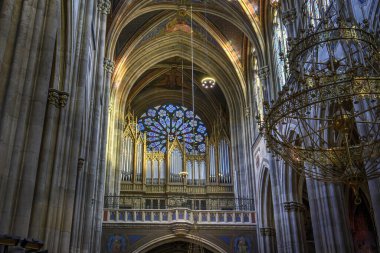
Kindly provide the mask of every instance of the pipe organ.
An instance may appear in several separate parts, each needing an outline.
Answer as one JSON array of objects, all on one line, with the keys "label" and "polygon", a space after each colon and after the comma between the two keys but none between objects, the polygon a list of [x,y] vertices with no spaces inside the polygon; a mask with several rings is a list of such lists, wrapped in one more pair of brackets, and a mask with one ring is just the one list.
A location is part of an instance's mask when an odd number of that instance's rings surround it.
[{"label": "pipe organ", "polygon": [[[221,197],[234,198],[233,192],[230,143],[228,137],[224,134],[216,134],[211,138],[205,138],[205,145],[204,152],[189,152],[187,145],[176,136],[167,136],[165,147],[161,150],[153,150],[148,147],[148,139],[149,133],[140,130],[137,123],[137,119],[131,114],[128,114],[120,147],[121,161],[120,193],[114,193],[121,196],[126,195],[133,197],[139,196],[150,201],[158,197],[159,194],[163,194],[167,197],[185,194],[197,199],[204,200],[215,197]],[[185,179],[182,175],[186,174]]]}]

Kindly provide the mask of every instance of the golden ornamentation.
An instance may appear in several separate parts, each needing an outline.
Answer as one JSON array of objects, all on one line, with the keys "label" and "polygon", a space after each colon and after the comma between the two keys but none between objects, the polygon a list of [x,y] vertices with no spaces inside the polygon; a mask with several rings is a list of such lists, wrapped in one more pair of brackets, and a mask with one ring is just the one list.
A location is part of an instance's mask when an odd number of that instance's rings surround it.
[{"label": "golden ornamentation", "polygon": [[[265,116],[264,121],[260,122],[260,130],[264,132],[268,148],[278,155],[298,172],[314,179],[330,182],[342,182],[356,187],[361,181],[380,176],[377,166],[380,162],[380,107],[379,103],[380,91],[380,70],[376,62],[379,57],[379,51],[373,35],[357,25],[350,23],[337,16],[335,25],[331,20],[322,20],[321,25],[303,32],[299,38],[291,39],[290,44],[289,59],[291,74],[279,96],[278,101],[265,102]],[[260,121],[261,116],[259,114],[256,120]],[[345,50],[338,50],[339,46]]]}]

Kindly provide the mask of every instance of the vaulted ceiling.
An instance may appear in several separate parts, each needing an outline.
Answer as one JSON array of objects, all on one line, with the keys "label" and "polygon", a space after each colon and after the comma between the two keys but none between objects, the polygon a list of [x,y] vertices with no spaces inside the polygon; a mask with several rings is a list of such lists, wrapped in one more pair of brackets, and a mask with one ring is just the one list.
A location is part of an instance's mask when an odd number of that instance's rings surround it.
[{"label": "vaulted ceiling", "polygon": [[[221,112],[228,119],[232,107],[243,107],[247,97],[248,73],[251,69],[251,56],[253,51],[263,47],[263,41],[260,20],[261,13],[259,0],[134,0],[114,0],[108,30],[108,57],[115,60],[116,68],[113,78],[113,92],[125,111],[130,108],[138,116],[145,112],[147,108],[161,104],[172,103],[192,107],[192,99],[193,93],[195,100],[195,111],[209,127],[217,120]],[[214,89],[206,89],[201,86],[201,79],[209,75],[216,79],[217,85]],[[194,92],[191,90],[194,83]]]}]

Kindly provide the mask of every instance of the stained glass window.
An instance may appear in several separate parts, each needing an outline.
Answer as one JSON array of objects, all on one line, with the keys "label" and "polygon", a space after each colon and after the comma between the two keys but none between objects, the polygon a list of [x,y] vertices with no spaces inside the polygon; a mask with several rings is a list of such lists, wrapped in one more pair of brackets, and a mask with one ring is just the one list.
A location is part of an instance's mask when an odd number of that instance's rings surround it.
[{"label": "stained glass window", "polygon": [[332,0],[317,0],[319,1],[313,0],[306,0],[305,5],[306,3],[306,8],[307,12],[306,14],[309,19],[308,23],[314,26],[318,25],[321,18],[323,14],[327,14],[329,6],[331,5]]},{"label": "stained glass window", "polygon": [[287,67],[286,56],[288,51],[286,42],[287,40],[287,34],[285,25],[283,25],[281,18],[277,15],[274,16],[273,25],[273,46],[275,58],[275,66],[277,70],[277,74],[279,79],[280,88],[283,89],[282,88],[285,84],[287,75],[287,71],[286,70],[288,66]]},{"label": "stained glass window", "polygon": [[193,112],[185,107],[171,104],[167,104],[154,107],[147,110],[139,119],[138,123],[140,131],[145,132],[147,136],[147,146],[149,151],[159,151],[166,152],[166,146],[167,140],[172,141],[177,137],[181,143],[184,139],[186,150],[190,153],[194,151],[196,153],[204,153],[206,148],[205,143],[205,138],[207,135],[207,131],[205,125],[197,115],[193,115]]}]

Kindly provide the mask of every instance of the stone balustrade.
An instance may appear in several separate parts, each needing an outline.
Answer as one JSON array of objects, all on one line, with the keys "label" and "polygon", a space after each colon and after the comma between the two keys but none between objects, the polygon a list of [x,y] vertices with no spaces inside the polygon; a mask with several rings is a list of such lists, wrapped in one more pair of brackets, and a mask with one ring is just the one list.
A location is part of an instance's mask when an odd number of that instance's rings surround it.
[{"label": "stone balustrade", "polygon": [[256,225],[256,213],[253,211],[243,211],[221,210],[216,211],[212,210],[192,210],[185,208],[176,208],[172,209],[107,209],[104,210],[103,223],[118,223],[151,224],[157,223],[162,224],[168,224],[180,222],[183,222],[191,224],[198,223],[196,224],[231,225]]},{"label": "stone balustrade", "polygon": [[181,184],[159,185],[152,185],[139,183],[133,184],[129,182],[121,182],[121,191],[124,192],[143,191],[147,193],[152,193],[152,192],[156,193],[179,192],[184,192],[194,194],[199,194],[222,193],[233,193],[233,185],[211,185],[213,184],[207,185],[186,185],[185,190],[183,185]]}]

